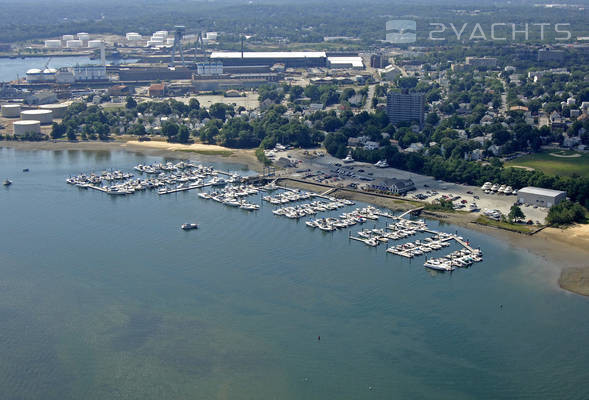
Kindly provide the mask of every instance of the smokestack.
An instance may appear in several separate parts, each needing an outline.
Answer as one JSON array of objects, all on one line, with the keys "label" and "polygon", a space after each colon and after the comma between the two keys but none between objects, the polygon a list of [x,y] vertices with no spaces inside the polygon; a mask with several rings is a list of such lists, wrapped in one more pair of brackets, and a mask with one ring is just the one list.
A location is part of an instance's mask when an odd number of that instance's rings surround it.
[{"label": "smokestack", "polygon": [[100,56],[101,64],[102,66],[106,66],[105,51],[105,46],[104,42],[102,42],[100,48]]}]

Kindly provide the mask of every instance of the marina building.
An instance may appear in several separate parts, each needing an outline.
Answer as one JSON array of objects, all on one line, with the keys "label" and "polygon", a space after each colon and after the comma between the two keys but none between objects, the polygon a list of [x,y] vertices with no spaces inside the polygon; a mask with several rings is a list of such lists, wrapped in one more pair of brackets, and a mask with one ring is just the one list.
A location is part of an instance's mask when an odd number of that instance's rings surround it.
[{"label": "marina building", "polygon": [[523,204],[537,205],[537,206],[550,208],[554,205],[558,204],[566,199],[566,192],[535,187],[524,187],[517,192],[518,203]]},{"label": "marina building", "polygon": [[410,179],[384,178],[384,179],[376,181],[370,184],[369,188],[373,190],[377,190],[394,194],[403,194],[416,189],[414,182]]},{"label": "marina building", "polygon": [[425,97],[423,93],[407,93],[389,92],[387,95],[387,114],[391,123],[395,124],[401,122],[410,122],[417,121],[420,127],[423,126],[424,120]]}]

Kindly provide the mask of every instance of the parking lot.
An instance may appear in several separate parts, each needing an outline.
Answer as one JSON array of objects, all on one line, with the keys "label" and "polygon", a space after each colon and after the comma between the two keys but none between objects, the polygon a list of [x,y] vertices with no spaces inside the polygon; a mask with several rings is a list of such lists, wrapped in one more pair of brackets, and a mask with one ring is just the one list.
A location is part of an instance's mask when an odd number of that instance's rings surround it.
[{"label": "parking lot", "polygon": [[[407,198],[431,202],[438,198],[453,199],[453,203],[459,207],[464,206],[465,211],[470,203],[476,203],[481,213],[486,209],[499,211],[506,216],[509,212],[511,207],[517,200],[516,195],[492,194],[487,194],[479,187],[444,182],[431,177],[393,168],[378,168],[371,164],[359,162],[344,164],[341,160],[326,154],[318,156],[313,152],[307,152],[300,150],[289,150],[276,153],[275,158],[285,157],[291,161],[295,167],[287,169],[287,173],[294,177],[307,179],[314,182],[344,187],[359,188],[377,179],[387,178],[410,179],[415,183],[416,189],[406,194]],[[549,209],[522,205],[522,210],[528,220],[544,222]]]}]

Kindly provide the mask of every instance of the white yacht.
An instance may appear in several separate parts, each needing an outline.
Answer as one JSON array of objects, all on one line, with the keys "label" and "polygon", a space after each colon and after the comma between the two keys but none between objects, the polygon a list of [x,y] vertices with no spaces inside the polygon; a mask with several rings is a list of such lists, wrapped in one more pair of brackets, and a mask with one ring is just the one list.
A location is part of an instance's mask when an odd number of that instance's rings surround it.
[{"label": "white yacht", "polygon": [[456,269],[447,262],[440,262],[439,260],[431,259],[429,260],[428,260],[424,263],[424,267],[434,270],[439,271],[454,271],[452,270]]},{"label": "white yacht", "polygon": [[492,186],[492,183],[490,182],[485,182],[483,186],[480,188],[483,190],[490,190]]},{"label": "white yacht", "polygon": [[352,156],[350,151],[347,156],[343,160],[344,163],[351,163],[355,161]]},{"label": "white yacht", "polygon": [[491,191],[496,192],[499,190],[500,186],[496,184],[495,184],[491,187]]},{"label": "white yacht", "polygon": [[511,195],[513,192],[513,190],[511,186],[506,186],[503,192],[504,192],[505,195]]},{"label": "white yacht", "polygon": [[375,164],[376,167],[381,168],[388,168],[389,166],[386,160],[381,160],[376,163]]}]

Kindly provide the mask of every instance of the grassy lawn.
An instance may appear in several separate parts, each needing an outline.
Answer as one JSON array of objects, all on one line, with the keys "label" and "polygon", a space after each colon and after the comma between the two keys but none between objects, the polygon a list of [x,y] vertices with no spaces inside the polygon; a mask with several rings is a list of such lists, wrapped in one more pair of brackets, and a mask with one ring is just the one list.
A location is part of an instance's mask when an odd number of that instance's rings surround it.
[{"label": "grassy lawn", "polygon": [[479,216],[475,222],[482,225],[485,225],[516,232],[528,234],[535,230],[537,228],[533,226],[535,225],[514,224],[507,222],[497,221],[483,216]]},{"label": "grassy lawn", "polygon": [[527,155],[504,163],[506,167],[520,166],[542,171],[547,174],[552,175],[569,176],[576,174],[585,177],[589,177],[589,154],[576,152],[568,150],[545,150],[535,154]]}]

